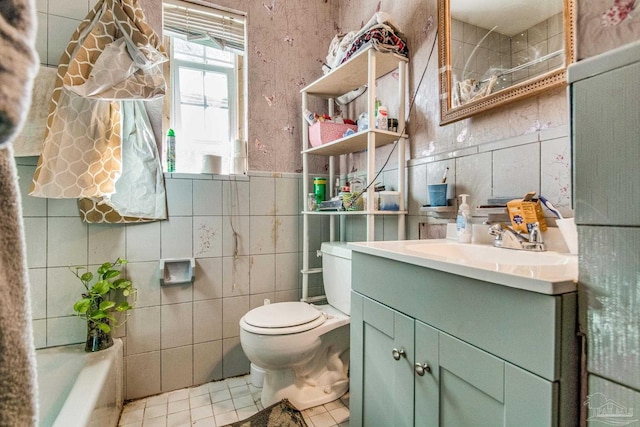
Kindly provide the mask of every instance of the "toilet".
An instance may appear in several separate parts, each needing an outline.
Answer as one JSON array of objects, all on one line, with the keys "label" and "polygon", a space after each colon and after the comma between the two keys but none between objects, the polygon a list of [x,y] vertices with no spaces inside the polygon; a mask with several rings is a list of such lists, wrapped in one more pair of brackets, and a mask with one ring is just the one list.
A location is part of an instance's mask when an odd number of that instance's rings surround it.
[{"label": "toilet", "polygon": [[342,396],[349,389],[349,340],[351,276],[351,251],[342,243],[331,242],[321,244],[324,287],[328,305],[315,305],[303,302],[286,302],[267,304],[251,310],[240,321],[240,339],[242,347],[250,362],[265,371],[261,397],[262,405],[266,407],[286,398],[300,410],[330,402]]}]

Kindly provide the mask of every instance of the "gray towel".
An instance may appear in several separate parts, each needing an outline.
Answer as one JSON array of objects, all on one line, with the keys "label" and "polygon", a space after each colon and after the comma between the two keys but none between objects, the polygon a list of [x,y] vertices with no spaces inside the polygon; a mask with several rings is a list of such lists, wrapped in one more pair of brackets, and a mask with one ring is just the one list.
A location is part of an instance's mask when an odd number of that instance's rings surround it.
[{"label": "gray towel", "polygon": [[31,0],[1,0],[0,5],[0,51],[2,55],[2,65],[0,69],[0,426],[37,426],[37,394],[34,345],[32,336],[30,303],[20,196],[11,142],[23,123],[31,100],[32,83],[36,72],[37,59],[34,48],[34,8]]},{"label": "gray towel", "polygon": [[0,5],[0,52],[2,52],[2,66],[0,66],[0,146],[12,139],[21,126],[31,101],[31,91],[34,78],[37,70],[36,66],[38,61],[34,48],[35,34],[35,13],[32,0],[1,0]]},{"label": "gray towel", "polygon": [[18,191],[16,170],[11,144],[0,149],[0,426],[8,426],[15,427],[36,425],[37,403],[35,356],[31,325],[31,315],[27,272],[25,259],[26,249],[24,242],[19,189]]}]

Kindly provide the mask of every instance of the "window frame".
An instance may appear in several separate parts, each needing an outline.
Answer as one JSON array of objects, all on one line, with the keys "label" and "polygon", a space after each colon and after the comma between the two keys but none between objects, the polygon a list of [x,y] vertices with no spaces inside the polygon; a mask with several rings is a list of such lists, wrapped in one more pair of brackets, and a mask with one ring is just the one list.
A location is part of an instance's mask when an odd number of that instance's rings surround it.
[{"label": "window frame", "polygon": [[[204,144],[209,143],[211,148],[209,152],[223,157],[221,174],[247,174],[247,164],[246,142],[248,122],[247,97],[248,73],[247,69],[246,48],[247,41],[246,13],[195,0],[163,0],[163,35],[168,48],[169,60],[165,67],[165,77],[169,86],[165,97],[163,125],[164,133],[170,128],[175,130],[179,146],[183,128],[182,105],[191,105],[201,108],[204,115],[207,108],[203,85],[203,105],[183,103],[180,94],[180,70],[184,69],[223,74],[227,80],[227,101],[229,140],[224,141],[213,139],[196,139],[192,142],[194,147],[195,162],[181,165],[179,156],[177,173],[202,174],[197,165],[199,158],[208,153]],[[185,41],[230,53],[233,61],[217,60],[207,56],[206,51],[200,56],[194,55],[198,62],[192,62],[187,59],[176,59],[175,54],[175,39]],[[166,172],[166,140],[163,140],[163,167]],[[201,34],[208,34],[211,39],[189,40],[197,37]],[[238,156],[244,159],[244,168],[237,160]],[[212,21],[208,21],[207,15],[212,16]],[[164,21],[169,16],[168,23]],[[190,10],[194,15],[189,15]],[[189,22],[191,16],[191,27]]]},{"label": "window frame", "polygon": [[[180,95],[180,67],[184,68],[207,72],[217,73],[226,75],[227,79],[229,130],[229,141],[223,142],[219,142],[226,144],[226,153],[222,158],[230,158],[233,141],[239,137],[238,132],[240,121],[238,107],[238,98],[239,94],[237,76],[239,72],[237,54],[232,52],[233,58],[233,62],[227,66],[195,62],[175,58],[175,43],[171,39],[170,48],[171,72],[170,71],[171,86],[170,117],[169,119],[170,127],[174,129],[178,135],[185,135],[182,131],[182,113],[180,108],[183,104]],[[165,34],[172,39],[181,37],[171,33]],[[202,97],[205,101],[203,106],[206,110],[206,97]],[[219,143],[212,140],[216,146]]]}]

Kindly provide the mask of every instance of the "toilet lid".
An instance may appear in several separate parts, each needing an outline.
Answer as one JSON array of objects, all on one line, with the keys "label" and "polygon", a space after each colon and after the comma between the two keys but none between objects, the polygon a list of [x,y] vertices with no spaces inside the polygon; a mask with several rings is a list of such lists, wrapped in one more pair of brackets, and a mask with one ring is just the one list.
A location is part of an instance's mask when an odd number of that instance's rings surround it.
[{"label": "toilet lid", "polygon": [[244,321],[249,325],[261,328],[286,328],[309,323],[319,318],[323,314],[318,309],[304,302],[284,302],[280,303],[268,304],[256,308],[248,312],[244,317]]}]

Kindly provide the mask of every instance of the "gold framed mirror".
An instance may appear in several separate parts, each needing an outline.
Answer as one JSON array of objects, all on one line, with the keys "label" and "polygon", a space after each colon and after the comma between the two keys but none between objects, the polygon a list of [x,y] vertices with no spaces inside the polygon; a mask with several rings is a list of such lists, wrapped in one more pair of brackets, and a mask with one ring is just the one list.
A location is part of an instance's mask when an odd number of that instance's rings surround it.
[{"label": "gold framed mirror", "polygon": [[451,0],[438,0],[440,103],[441,107],[440,125],[451,123],[503,104],[535,95],[566,84],[566,66],[574,62],[575,0]]}]

